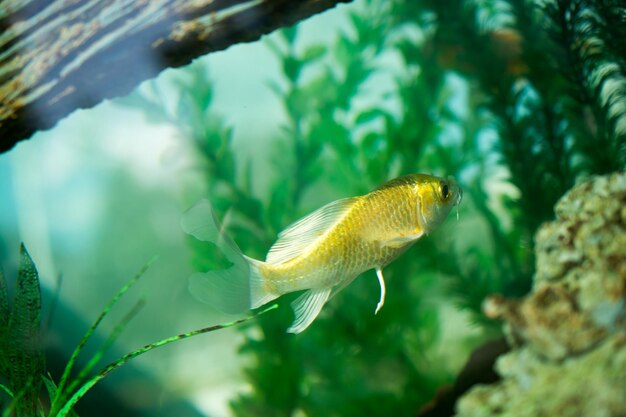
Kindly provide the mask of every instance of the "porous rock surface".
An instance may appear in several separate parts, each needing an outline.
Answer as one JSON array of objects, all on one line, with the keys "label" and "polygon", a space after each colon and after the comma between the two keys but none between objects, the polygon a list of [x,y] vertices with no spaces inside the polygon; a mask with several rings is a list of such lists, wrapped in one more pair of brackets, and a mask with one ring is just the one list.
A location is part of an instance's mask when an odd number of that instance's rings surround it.
[{"label": "porous rock surface", "polygon": [[483,306],[487,316],[505,320],[505,332],[512,350],[498,359],[496,369],[502,378],[497,384],[476,386],[458,401],[456,415],[462,417],[504,416],[509,417],[622,417],[626,414],[626,171],[592,179],[575,187],[562,197],[555,207],[556,220],[542,226],[536,236],[536,271],[533,291],[522,300],[509,300],[502,297],[490,297]]}]

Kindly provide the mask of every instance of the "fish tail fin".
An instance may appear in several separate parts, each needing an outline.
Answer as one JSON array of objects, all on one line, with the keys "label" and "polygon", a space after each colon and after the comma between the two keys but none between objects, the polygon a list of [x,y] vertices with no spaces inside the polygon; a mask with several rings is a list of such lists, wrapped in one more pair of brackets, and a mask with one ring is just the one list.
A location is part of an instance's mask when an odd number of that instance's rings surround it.
[{"label": "fish tail fin", "polygon": [[208,200],[202,200],[183,215],[181,225],[184,231],[197,239],[215,244],[222,253],[233,265],[225,269],[193,273],[189,281],[189,290],[194,297],[226,313],[238,314],[260,306],[278,297],[280,295],[268,292],[265,283],[265,278],[261,272],[262,262],[248,257],[243,254],[234,241],[225,234],[216,217]]},{"label": "fish tail fin", "polygon": [[264,263],[241,254],[241,258],[236,261],[229,259],[234,264],[230,268],[205,272],[194,273],[189,279],[189,289],[192,295],[199,300],[216,308],[226,313],[237,314],[259,307],[278,297],[279,295],[268,292],[265,285],[265,279],[261,273],[260,266]]}]

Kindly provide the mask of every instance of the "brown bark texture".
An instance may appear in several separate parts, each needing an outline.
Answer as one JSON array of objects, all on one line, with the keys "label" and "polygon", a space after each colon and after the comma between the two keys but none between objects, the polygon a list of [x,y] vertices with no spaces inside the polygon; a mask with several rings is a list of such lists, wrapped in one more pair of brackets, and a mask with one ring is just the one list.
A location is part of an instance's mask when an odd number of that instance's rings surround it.
[{"label": "brown bark texture", "polygon": [[142,81],[154,77],[163,69],[185,65],[195,58],[214,51],[222,50],[237,43],[254,41],[277,28],[287,26],[348,0],[55,0],[0,0],[0,153],[11,149],[18,141],[28,138],[37,131],[48,129],[76,109],[93,107],[104,99],[127,94]]}]

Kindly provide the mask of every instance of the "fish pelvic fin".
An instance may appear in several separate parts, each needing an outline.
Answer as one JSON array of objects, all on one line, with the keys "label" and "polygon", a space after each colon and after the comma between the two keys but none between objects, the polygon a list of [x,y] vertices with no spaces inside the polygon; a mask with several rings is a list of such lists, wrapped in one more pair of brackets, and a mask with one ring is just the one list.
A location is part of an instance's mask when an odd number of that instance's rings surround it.
[{"label": "fish pelvic fin", "polygon": [[375,315],[378,313],[383,306],[385,301],[386,289],[384,278],[382,270],[382,267],[376,267],[376,274],[379,282],[380,288],[380,298],[375,311]]},{"label": "fish pelvic fin", "polygon": [[189,291],[197,299],[226,313],[237,314],[259,307],[276,298],[280,294],[272,294],[266,289],[265,278],[262,273],[263,262],[245,256],[233,240],[228,237],[219,223],[208,200],[202,200],[184,213],[181,219],[181,225],[184,231],[199,240],[211,242],[216,245],[223,254],[232,264],[229,268],[204,272],[196,272],[189,278]]}]

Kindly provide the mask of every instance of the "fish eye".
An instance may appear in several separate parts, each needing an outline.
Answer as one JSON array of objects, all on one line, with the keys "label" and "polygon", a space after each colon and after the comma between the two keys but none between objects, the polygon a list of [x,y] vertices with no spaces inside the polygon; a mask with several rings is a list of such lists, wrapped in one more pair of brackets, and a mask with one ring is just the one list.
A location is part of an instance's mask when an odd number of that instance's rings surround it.
[{"label": "fish eye", "polygon": [[448,198],[449,193],[449,189],[447,184],[443,182],[441,182],[440,185],[440,191],[441,195],[444,200]]}]

